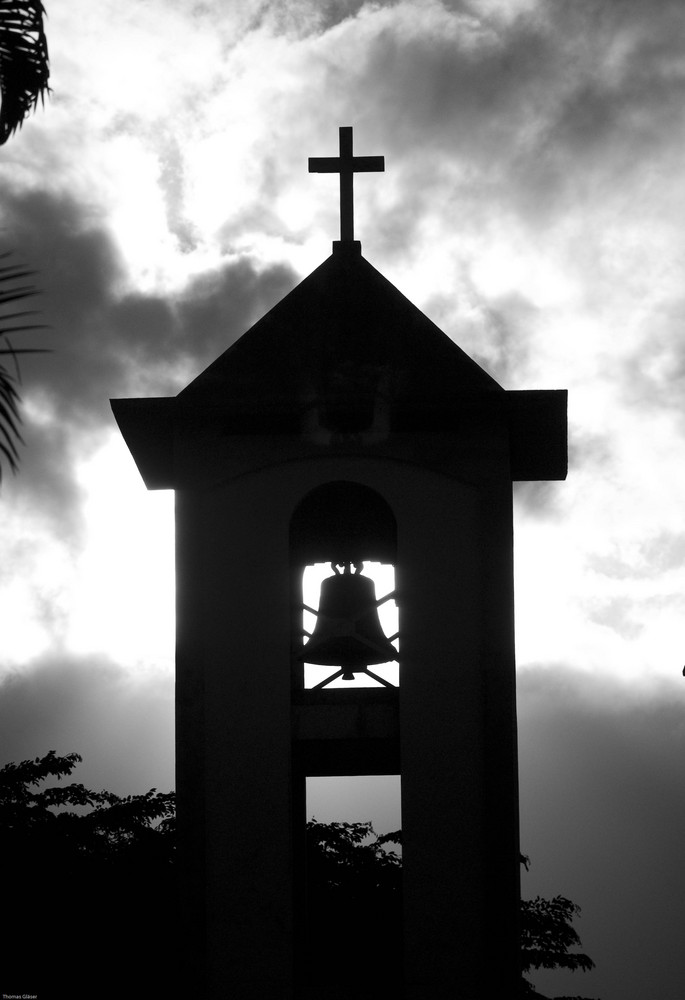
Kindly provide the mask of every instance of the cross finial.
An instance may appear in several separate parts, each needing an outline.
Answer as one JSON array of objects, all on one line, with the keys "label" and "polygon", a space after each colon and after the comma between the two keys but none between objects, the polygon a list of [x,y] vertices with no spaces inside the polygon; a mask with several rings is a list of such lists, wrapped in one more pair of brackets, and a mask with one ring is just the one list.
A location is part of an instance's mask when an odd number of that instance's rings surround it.
[{"label": "cross finial", "polygon": [[341,241],[354,241],[354,231],[353,176],[355,172],[384,171],[384,156],[367,156],[361,157],[353,155],[353,127],[339,127],[339,157],[309,157],[309,172],[340,173],[340,206],[341,226],[340,237]]}]

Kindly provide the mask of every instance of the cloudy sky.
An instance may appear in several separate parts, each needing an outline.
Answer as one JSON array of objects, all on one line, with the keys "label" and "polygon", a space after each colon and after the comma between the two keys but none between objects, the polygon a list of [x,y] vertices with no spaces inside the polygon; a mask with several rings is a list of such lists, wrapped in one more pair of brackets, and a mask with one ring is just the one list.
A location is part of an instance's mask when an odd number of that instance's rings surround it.
[{"label": "cloudy sky", "polygon": [[2,480],[0,762],[56,751],[83,753],[80,780],[126,793],[173,785],[173,496],[146,492],[112,419],[109,397],[174,394],[327,256],[338,233],[337,182],[307,171],[307,155],[335,155],[338,125],[354,125],[356,153],[386,156],[386,172],[356,180],[356,228],[366,258],[508,389],[569,388],[570,470],[566,483],[518,485],[516,508],[517,655],[519,664],[522,846],[534,862],[523,880],[526,895],[564,893],[583,907],[578,929],[597,971],[538,978],[549,994],[582,993],[608,1000],[681,1000],[685,992],[685,682],[680,674],[685,655],[685,8],[680,0],[429,0],[404,2],[133,0],[53,0],[48,6],[53,96],[0,152],[0,246],[37,271],[38,304],[50,329],[26,340],[54,351],[22,362],[25,443],[19,475]]}]

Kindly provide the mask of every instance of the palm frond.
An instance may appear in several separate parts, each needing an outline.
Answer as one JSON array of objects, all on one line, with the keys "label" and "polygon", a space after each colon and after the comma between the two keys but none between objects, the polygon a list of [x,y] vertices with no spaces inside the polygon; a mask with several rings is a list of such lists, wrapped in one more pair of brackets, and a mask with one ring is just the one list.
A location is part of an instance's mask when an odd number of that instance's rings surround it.
[{"label": "palm frond", "polygon": [[[18,471],[19,458],[18,445],[23,443],[20,431],[21,416],[20,411],[21,396],[18,387],[21,381],[18,359],[19,354],[45,353],[46,349],[30,347],[15,347],[9,337],[10,334],[45,329],[47,325],[30,322],[20,325],[8,322],[35,315],[37,310],[25,310],[17,312],[0,313],[0,356],[11,358],[14,363],[14,374],[4,362],[0,362],[0,480],[1,484],[4,463],[14,474]],[[15,281],[33,273],[15,265],[1,265],[0,273],[0,306],[36,294],[37,290],[33,285],[16,285]],[[0,253],[0,260],[6,259],[10,253]]]},{"label": "palm frond", "polygon": [[[19,407],[20,397],[14,385],[14,378],[4,367],[0,365],[0,450],[12,472],[17,473],[19,453],[16,444],[24,442],[17,426],[20,422]],[[0,482],[2,477],[2,466],[0,462]]]},{"label": "palm frond", "polygon": [[47,41],[43,26],[44,8],[40,0],[0,0],[0,145],[4,144],[35,108],[39,100],[43,101],[49,90],[49,62]]}]

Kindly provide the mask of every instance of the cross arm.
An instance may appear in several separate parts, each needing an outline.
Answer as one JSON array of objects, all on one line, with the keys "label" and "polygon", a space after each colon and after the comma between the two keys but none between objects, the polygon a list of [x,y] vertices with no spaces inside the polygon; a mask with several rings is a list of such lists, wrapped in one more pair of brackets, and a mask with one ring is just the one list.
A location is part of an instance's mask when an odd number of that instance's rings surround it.
[{"label": "cross arm", "polygon": [[384,156],[356,156],[344,161],[341,169],[341,157],[312,157],[308,158],[309,172],[331,173],[348,172],[362,172],[385,171]]}]

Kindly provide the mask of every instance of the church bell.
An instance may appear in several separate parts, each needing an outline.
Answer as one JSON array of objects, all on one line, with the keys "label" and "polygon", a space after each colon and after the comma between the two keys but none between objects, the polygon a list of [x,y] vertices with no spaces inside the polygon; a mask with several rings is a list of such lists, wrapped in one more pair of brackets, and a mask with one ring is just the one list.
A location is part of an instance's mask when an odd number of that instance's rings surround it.
[{"label": "church bell", "polygon": [[359,564],[343,563],[344,572],[340,572],[337,564],[331,563],[335,574],[322,581],[319,605],[315,627],[301,657],[309,663],[341,667],[343,680],[353,680],[355,671],[365,671],[370,664],[386,663],[398,659],[398,652],[384,633],[380,623],[373,579],[351,571],[352,565],[358,570]]}]

